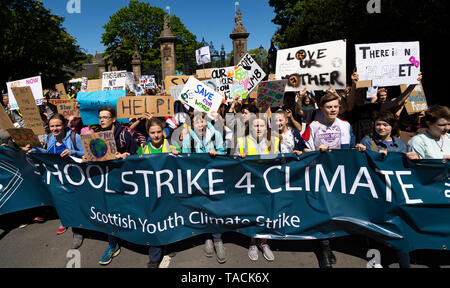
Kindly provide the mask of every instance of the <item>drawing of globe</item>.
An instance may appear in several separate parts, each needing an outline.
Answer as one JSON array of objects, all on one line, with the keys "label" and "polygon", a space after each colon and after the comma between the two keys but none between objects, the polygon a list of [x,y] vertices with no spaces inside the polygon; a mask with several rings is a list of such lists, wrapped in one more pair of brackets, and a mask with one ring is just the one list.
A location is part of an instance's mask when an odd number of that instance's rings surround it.
[{"label": "drawing of globe", "polygon": [[107,152],[108,148],[105,142],[101,139],[97,139],[99,138],[92,140],[89,145],[90,149],[90,150],[95,157],[97,158],[101,158],[105,156]]}]

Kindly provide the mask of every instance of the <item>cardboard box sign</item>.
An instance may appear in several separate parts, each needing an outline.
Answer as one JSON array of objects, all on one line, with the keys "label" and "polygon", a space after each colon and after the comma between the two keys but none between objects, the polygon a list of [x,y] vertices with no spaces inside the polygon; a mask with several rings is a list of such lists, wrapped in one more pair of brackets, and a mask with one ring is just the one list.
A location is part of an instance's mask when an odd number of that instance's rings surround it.
[{"label": "cardboard box sign", "polygon": [[172,117],[174,114],[174,101],[172,96],[132,96],[130,97],[120,97],[116,107],[117,113],[118,118],[135,118],[143,116],[146,113],[153,113],[153,116],[158,117]]},{"label": "cardboard box sign", "polygon": [[24,87],[12,87],[11,89],[19,106],[22,115],[25,123],[26,127],[32,129],[36,135],[42,135],[46,134],[43,125],[41,117],[30,87],[28,85]]},{"label": "cardboard box sign", "polygon": [[102,79],[96,79],[92,80],[88,80],[87,83],[87,87],[86,92],[91,92],[102,91]]},{"label": "cardboard box sign", "polygon": [[[417,84],[415,88],[409,95],[405,103],[405,107],[407,111],[408,114],[412,114],[427,110],[428,109],[427,102],[423,88],[421,84]],[[400,85],[400,88],[402,93],[407,89],[407,85]]]},{"label": "cardboard box sign", "polygon": [[10,128],[14,128],[13,124],[10,118],[3,107],[0,107],[0,128],[4,130],[6,130]]},{"label": "cardboard box sign", "polygon": [[173,86],[179,85],[183,85],[188,81],[190,76],[183,76],[179,75],[181,76],[169,76],[165,77],[164,82],[164,87],[166,95],[170,95],[170,87]]},{"label": "cardboard box sign", "polygon": [[9,133],[16,144],[20,147],[24,147],[30,144],[32,148],[33,147],[41,147],[41,144],[36,134],[34,134],[32,129],[18,128],[9,128],[11,129],[7,129],[8,133]]},{"label": "cardboard box sign", "polygon": [[57,109],[58,113],[63,115],[68,120],[71,116],[80,117],[80,113],[78,108],[78,104],[76,100],[75,99],[67,100],[56,99],[52,99],[48,101],[57,107]]},{"label": "cardboard box sign", "polygon": [[83,148],[88,161],[103,161],[114,160],[116,159],[115,154],[117,150],[115,141],[113,131],[107,131],[103,132],[81,135],[81,139],[83,144]]},{"label": "cardboard box sign", "polygon": [[64,86],[61,82],[60,84],[56,84],[55,87],[60,97],[60,99],[68,99]]}]

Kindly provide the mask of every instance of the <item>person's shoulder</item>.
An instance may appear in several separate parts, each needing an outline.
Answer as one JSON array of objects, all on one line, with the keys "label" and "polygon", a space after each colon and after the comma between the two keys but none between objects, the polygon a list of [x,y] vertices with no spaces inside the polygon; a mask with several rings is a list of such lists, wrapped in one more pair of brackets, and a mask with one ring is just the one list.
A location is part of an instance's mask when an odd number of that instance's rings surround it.
[{"label": "person's shoulder", "polygon": [[426,132],[421,132],[411,138],[408,142],[408,144],[409,146],[414,145],[421,144],[425,142],[429,137]]}]

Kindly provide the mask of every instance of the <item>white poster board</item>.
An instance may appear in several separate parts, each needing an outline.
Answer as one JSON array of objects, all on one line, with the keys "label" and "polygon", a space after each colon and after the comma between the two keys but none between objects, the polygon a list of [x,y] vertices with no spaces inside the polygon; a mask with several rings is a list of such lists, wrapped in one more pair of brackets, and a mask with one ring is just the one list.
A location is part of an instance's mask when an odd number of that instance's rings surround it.
[{"label": "white poster board", "polygon": [[126,90],[127,82],[127,71],[114,71],[112,72],[104,72],[102,76],[102,89],[103,91],[108,90]]},{"label": "white poster board", "polygon": [[209,45],[204,47],[202,47],[197,50],[196,51],[196,60],[198,65],[201,65],[206,64],[211,62],[210,49]]},{"label": "white poster board", "polygon": [[[234,81],[233,86],[242,85],[246,86],[247,94],[250,94],[266,75],[266,74],[263,70],[253,58],[247,53],[240,61],[234,71]],[[231,97],[234,98],[233,89],[232,87]],[[239,69],[240,66],[244,69]]]},{"label": "white poster board", "polygon": [[333,41],[278,50],[277,54],[276,69],[276,80],[288,79],[288,84],[285,91],[299,91],[305,88],[308,90],[327,90],[330,86],[334,89],[345,89],[346,83],[346,40]]},{"label": "white poster board", "polygon": [[420,69],[420,47],[419,42],[392,42],[388,43],[358,44],[355,47],[357,73],[359,74],[359,81],[363,81],[372,80],[372,86],[397,86],[403,84],[418,84],[417,80]]},{"label": "white poster board", "polygon": [[233,100],[230,96],[231,88],[233,84],[234,76],[234,66],[230,66],[228,67],[216,68],[212,69],[211,74],[211,79],[216,80],[217,86],[217,92],[218,92],[223,95],[227,102],[232,102]]},{"label": "white poster board", "polygon": [[181,91],[180,100],[184,102],[191,107],[198,111],[209,113],[213,111],[217,111],[222,103],[223,96],[216,92],[206,84],[201,82],[195,78],[191,76]]},{"label": "white poster board", "polygon": [[43,98],[43,94],[41,78],[40,76],[35,76],[37,77],[33,77],[14,81],[6,83],[7,87],[8,94],[10,105],[11,103],[11,109],[15,109],[13,110],[19,109],[19,107],[13,93],[12,92],[11,87],[23,87],[28,86],[32,89],[31,90],[36,103],[36,105],[42,105]]},{"label": "white poster board", "polygon": [[155,75],[141,75],[140,78],[140,86],[145,89],[147,89],[156,88]]}]

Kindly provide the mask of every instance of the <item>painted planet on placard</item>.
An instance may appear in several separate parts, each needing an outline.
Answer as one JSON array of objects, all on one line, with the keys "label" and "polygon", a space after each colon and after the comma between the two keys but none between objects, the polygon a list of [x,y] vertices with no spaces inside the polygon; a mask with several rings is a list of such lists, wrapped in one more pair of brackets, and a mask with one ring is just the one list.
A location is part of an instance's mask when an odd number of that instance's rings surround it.
[{"label": "painted planet on placard", "polygon": [[107,144],[101,139],[97,138],[90,141],[89,146],[91,153],[97,158],[101,158],[105,156],[107,152],[108,149]]}]

